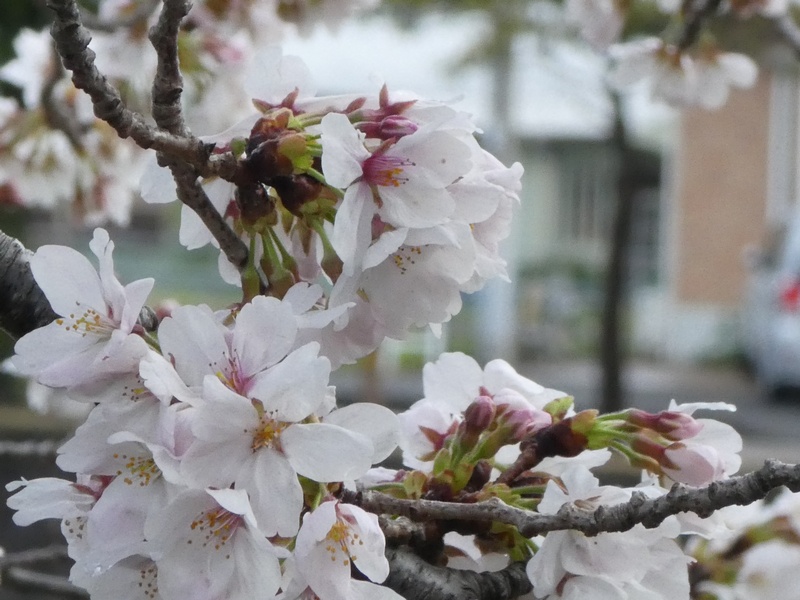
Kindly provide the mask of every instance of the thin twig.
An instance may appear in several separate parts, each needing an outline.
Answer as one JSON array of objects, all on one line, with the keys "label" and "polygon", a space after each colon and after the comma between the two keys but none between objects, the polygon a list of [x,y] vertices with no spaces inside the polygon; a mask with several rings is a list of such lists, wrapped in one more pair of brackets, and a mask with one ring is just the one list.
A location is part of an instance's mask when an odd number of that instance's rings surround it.
[{"label": "thin twig", "polygon": [[687,7],[685,10],[683,27],[680,36],[676,45],[679,51],[684,51],[697,41],[704,22],[718,11],[721,4],[721,0],[695,0],[687,3]]}]

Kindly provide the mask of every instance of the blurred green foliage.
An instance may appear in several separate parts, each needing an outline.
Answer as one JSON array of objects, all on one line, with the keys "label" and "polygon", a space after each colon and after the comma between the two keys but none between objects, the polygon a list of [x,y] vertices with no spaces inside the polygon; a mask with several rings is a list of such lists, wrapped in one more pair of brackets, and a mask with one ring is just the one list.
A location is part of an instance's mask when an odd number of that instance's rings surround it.
[{"label": "blurred green foliage", "polygon": [[13,41],[18,31],[24,27],[41,28],[48,22],[47,16],[42,7],[36,1],[28,0],[1,0],[0,5],[0,63],[4,63],[13,56]]}]

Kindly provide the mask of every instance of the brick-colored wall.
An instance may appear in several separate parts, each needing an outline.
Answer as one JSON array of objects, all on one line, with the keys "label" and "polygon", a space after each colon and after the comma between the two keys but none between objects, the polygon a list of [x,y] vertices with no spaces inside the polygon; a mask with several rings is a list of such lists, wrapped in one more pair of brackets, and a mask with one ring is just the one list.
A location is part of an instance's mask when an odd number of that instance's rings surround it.
[{"label": "brick-colored wall", "polygon": [[672,232],[675,300],[682,303],[715,304],[724,307],[735,307],[739,304],[747,269],[742,260],[742,250],[748,243],[759,243],[763,237],[767,188],[768,113],[770,104],[770,78],[763,70],[755,87],[745,91],[735,90],[726,106],[716,111],[690,110],[683,115],[676,173],[679,177],[675,189]]}]

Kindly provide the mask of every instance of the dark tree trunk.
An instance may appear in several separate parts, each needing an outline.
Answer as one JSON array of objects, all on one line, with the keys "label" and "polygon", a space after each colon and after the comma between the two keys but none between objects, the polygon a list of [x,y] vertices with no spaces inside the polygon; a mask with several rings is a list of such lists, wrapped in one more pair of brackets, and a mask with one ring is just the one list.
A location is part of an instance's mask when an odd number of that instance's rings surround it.
[{"label": "dark tree trunk", "polygon": [[635,194],[636,170],[635,158],[630,147],[624,122],[620,98],[616,92],[612,92],[614,111],[614,127],[612,137],[612,146],[618,161],[615,212],[611,231],[605,281],[600,343],[601,387],[600,410],[605,413],[622,410],[626,406],[623,376],[624,368],[623,317],[626,298],[626,280]]}]

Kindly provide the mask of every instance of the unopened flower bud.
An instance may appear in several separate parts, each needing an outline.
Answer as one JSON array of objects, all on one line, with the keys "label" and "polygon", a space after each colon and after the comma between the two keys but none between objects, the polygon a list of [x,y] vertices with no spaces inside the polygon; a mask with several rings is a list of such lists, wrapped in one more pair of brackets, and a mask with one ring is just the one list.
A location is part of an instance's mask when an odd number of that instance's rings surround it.
[{"label": "unopened flower bud", "polygon": [[636,409],[631,409],[627,414],[627,420],[630,424],[657,432],[669,440],[678,441],[694,437],[702,430],[703,426],[689,414],[673,411],[662,411],[656,414],[649,413]]},{"label": "unopened flower bud", "polygon": [[419,129],[418,125],[406,117],[399,115],[390,115],[378,122],[367,122],[360,124],[360,129],[369,137],[383,140],[396,139],[413,133]]}]

